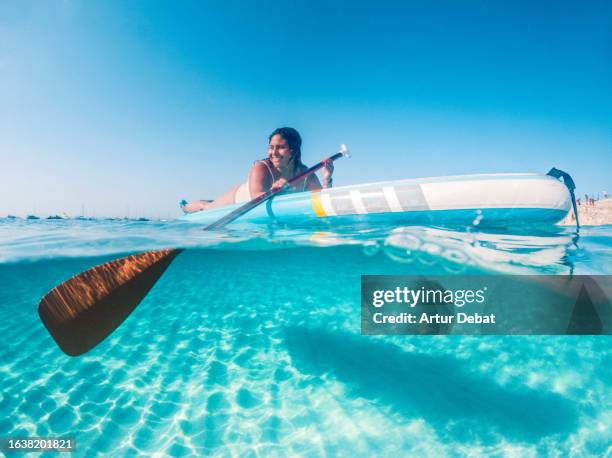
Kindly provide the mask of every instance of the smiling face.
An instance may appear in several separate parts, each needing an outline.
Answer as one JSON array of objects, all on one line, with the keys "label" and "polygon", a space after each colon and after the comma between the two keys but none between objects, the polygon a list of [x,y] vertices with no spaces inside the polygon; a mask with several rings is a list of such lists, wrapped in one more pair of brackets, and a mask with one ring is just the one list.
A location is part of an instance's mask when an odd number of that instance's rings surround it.
[{"label": "smiling face", "polygon": [[275,168],[280,169],[287,167],[290,164],[293,157],[293,150],[289,146],[287,141],[280,135],[276,134],[271,137],[268,148],[268,156]]}]

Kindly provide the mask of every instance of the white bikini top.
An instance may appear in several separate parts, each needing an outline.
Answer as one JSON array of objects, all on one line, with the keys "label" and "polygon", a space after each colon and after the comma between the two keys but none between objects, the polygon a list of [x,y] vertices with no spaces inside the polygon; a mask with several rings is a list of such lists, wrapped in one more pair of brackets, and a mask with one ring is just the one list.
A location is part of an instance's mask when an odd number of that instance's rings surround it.
[{"label": "white bikini top", "polygon": [[[273,173],[271,168],[268,164],[266,160],[258,160],[260,161],[255,161],[255,163],[260,162],[264,164],[268,170],[272,179],[272,184],[276,181]],[[308,181],[308,178],[304,179],[304,180],[302,192],[306,190],[306,185]],[[250,186],[250,173],[247,182],[247,189],[250,189],[249,184]]]}]

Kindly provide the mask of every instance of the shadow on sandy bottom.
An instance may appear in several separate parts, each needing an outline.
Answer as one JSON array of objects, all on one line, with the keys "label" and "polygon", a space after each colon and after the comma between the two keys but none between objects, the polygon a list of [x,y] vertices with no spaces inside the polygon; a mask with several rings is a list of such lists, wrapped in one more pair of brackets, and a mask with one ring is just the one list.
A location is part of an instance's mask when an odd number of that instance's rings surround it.
[{"label": "shadow on sandy bottom", "polygon": [[577,413],[573,403],[554,393],[527,389],[523,387],[510,388],[500,386],[490,378],[474,374],[466,368],[466,363],[451,356],[434,356],[403,351],[399,347],[366,337],[299,327],[288,327],[285,331],[286,343],[294,365],[303,373],[320,376],[326,374],[347,385],[352,395],[369,399],[408,418],[422,417],[443,437],[449,437],[458,442],[477,441],[484,444],[495,442],[498,434],[510,440],[534,443],[543,437],[554,434],[566,435],[578,428]]}]

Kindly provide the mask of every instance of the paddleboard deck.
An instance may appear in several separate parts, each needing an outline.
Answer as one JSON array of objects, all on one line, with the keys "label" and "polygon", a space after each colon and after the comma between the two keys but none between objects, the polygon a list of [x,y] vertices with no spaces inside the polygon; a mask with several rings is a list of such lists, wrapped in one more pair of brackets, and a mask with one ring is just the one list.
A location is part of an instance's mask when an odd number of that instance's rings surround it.
[{"label": "paddleboard deck", "polygon": [[[539,223],[553,224],[563,219],[571,208],[571,199],[567,187],[557,179],[543,174],[512,173],[508,174],[485,174],[411,179],[344,186],[318,191],[278,195],[237,219],[235,223],[269,223],[275,221],[287,224],[324,223],[350,224],[356,222],[383,224],[471,225],[492,226],[508,224]],[[202,224],[211,224],[241,205],[237,204],[184,215],[181,220]]]}]

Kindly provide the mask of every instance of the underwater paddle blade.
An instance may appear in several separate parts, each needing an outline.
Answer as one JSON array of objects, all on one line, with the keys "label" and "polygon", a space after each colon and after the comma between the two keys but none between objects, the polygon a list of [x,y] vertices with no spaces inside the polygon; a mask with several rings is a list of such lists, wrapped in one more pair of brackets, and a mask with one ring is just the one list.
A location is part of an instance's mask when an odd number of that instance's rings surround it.
[{"label": "underwater paddle blade", "polygon": [[147,294],[172,261],[183,250],[177,249],[165,249],[132,255],[99,265],[77,275],[57,286],[43,297],[38,306],[38,313],[45,326],[60,348],[69,356],[77,356],[90,350],[112,333],[130,314]]}]

